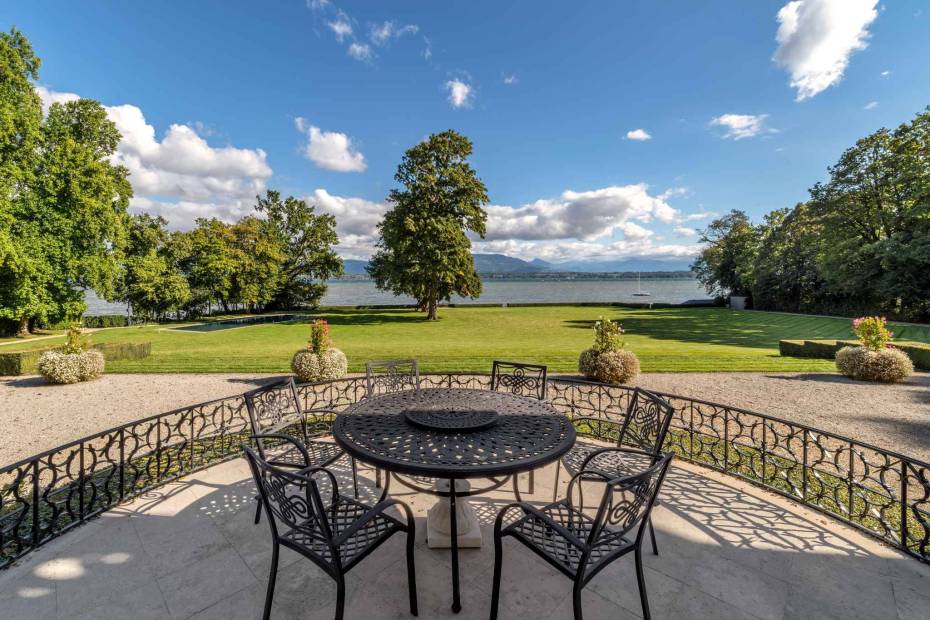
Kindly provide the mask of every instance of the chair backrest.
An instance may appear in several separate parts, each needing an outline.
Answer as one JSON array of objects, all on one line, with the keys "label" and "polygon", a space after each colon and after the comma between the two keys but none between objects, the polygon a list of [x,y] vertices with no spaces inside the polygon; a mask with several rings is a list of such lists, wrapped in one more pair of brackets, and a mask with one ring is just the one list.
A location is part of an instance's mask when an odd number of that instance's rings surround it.
[{"label": "chair backrest", "polygon": [[638,448],[655,456],[659,456],[675,409],[665,400],[653,393],[640,388],[636,388],[631,398],[629,407],[618,437],[617,446],[627,445]]},{"label": "chair backrest", "polygon": [[545,401],[547,392],[547,366],[501,361],[494,360],[492,365],[491,382],[491,390],[508,392],[516,395],[531,396]]},{"label": "chair backrest", "polygon": [[637,544],[641,541],[644,528],[673,457],[673,453],[666,453],[646,470],[633,475],[616,478],[605,483],[604,493],[594,520],[594,524],[588,537],[587,544],[592,547],[607,543],[612,539],[625,536],[638,525]]},{"label": "chair backrest", "polygon": [[[306,417],[300,406],[296,388],[293,378],[289,378],[248,392],[244,395],[253,436],[274,433],[299,425],[299,438],[306,443],[307,439]],[[267,458],[265,451],[266,446],[264,441],[259,438],[255,441],[262,459]]]},{"label": "chair backrest", "polygon": [[416,359],[370,361],[366,363],[366,378],[367,396],[391,393],[410,389],[419,390],[419,376],[418,363]]},{"label": "chair backrest", "polygon": [[278,538],[282,530],[292,530],[300,534],[289,538],[305,547],[311,549],[319,546],[312,544],[316,541],[332,548],[333,534],[326,515],[326,508],[313,474],[324,473],[329,477],[334,490],[333,497],[336,497],[336,481],[332,474],[323,468],[310,468],[298,471],[282,469],[269,464],[248,446],[242,446],[248,462],[274,537]]}]

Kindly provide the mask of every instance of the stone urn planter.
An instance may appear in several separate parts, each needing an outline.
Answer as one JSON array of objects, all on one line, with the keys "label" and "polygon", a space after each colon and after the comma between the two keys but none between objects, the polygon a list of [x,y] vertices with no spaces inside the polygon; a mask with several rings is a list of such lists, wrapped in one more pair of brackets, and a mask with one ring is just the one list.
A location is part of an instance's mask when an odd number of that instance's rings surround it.
[{"label": "stone urn planter", "polygon": [[859,346],[847,346],[836,352],[835,361],[838,371],[852,379],[888,383],[902,382],[914,372],[914,365],[908,354],[890,344],[894,334],[887,327],[886,318],[878,316],[857,317],[853,322],[853,330],[859,340]]},{"label": "stone urn planter", "polygon": [[636,355],[631,351],[623,349],[622,335],[623,331],[620,325],[602,317],[595,323],[595,341],[594,346],[583,351],[579,358],[579,372],[586,377],[603,383],[616,384],[627,383],[640,374],[640,364]]}]

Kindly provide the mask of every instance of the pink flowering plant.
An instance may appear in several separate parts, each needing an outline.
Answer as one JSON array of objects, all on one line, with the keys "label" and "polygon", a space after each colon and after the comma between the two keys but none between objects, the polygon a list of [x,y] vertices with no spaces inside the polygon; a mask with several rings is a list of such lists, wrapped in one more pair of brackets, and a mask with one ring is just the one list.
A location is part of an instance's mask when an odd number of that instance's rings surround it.
[{"label": "pink flowering plant", "polygon": [[329,326],[327,321],[323,319],[316,319],[311,325],[311,336],[308,345],[308,350],[313,353],[317,354],[321,354],[328,350],[331,343],[329,333]]},{"label": "pink flowering plant", "polygon": [[874,351],[878,351],[890,346],[889,343],[894,334],[887,327],[887,322],[885,317],[874,316],[858,317],[853,320],[853,330],[861,345],[867,349]]}]

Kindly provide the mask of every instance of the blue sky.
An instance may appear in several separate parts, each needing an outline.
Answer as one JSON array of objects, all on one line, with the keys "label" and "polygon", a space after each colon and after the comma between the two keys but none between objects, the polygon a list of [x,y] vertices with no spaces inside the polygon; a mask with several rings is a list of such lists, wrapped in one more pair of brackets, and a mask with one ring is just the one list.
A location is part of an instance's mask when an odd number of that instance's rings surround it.
[{"label": "blue sky", "polygon": [[196,216],[234,218],[249,212],[255,194],[267,187],[308,198],[338,217],[344,257],[366,257],[402,152],[431,133],[453,127],[475,142],[473,164],[488,187],[491,202],[488,239],[475,249],[551,259],[693,256],[698,231],[713,214],[740,207],[757,218],[770,210],[796,204],[849,144],[878,128],[906,121],[930,102],[930,2],[914,0],[681,1],[460,3],[315,1],[293,0],[270,3],[217,1],[184,3],[8,2],[0,12],[5,29],[15,25],[27,34],[44,62],[37,85],[47,102],[83,95],[103,102],[125,136],[117,159],[130,168],[136,195],[132,208],[164,214],[175,228],[189,227]]}]

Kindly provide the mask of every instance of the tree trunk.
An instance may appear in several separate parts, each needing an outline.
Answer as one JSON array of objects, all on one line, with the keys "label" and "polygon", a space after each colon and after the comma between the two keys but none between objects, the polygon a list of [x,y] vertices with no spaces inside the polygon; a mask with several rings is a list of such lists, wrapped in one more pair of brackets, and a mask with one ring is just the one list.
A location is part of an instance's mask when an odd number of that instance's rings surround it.
[{"label": "tree trunk", "polygon": [[428,302],[428,320],[437,320],[437,301],[435,297],[431,297]]},{"label": "tree trunk", "polygon": [[17,333],[17,337],[26,337],[30,335],[29,324],[29,317],[22,317],[19,322]]}]

